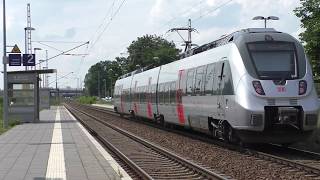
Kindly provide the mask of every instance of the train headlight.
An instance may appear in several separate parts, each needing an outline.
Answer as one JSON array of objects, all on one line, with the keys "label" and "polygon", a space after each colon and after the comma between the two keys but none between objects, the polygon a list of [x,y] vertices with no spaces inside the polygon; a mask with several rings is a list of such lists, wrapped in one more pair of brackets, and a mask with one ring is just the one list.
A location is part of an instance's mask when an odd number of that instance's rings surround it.
[{"label": "train headlight", "polygon": [[254,88],[257,94],[258,93],[260,95],[265,95],[265,93],[261,84],[260,81],[253,81],[252,83]]},{"label": "train headlight", "polygon": [[307,87],[307,82],[304,80],[300,80],[299,83],[299,95],[302,95],[306,93]]}]

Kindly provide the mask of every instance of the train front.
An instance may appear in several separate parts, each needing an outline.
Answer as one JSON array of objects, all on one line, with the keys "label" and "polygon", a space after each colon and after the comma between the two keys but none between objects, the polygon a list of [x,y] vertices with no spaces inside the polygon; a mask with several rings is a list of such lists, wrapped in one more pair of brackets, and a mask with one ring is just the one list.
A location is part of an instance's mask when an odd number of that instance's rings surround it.
[{"label": "train front", "polygon": [[310,65],[307,59],[302,46],[296,39],[289,35],[271,30],[270,32],[249,32],[244,33],[235,40],[235,42],[238,48],[247,74],[241,77],[237,86],[236,93],[237,105],[238,103],[237,115],[242,114],[246,120],[238,122],[238,134],[243,141],[256,143],[267,142],[287,144],[303,140],[310,136],[317,127],[319,105],[318,98],[314,85],[312,73]]}]

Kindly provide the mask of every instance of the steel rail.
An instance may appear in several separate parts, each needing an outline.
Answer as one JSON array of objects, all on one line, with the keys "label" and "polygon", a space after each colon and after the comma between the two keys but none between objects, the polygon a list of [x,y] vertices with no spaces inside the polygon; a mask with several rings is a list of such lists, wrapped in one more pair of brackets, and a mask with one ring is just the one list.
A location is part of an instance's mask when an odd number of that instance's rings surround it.
[{"label": "steel rail", "polygon": [[85,114],[95,120],[103,124],[120,133],[142,144],[147,147],[152,149],[161,154],[182,164],[196,172],[208,178],[209,179],[226,179],[226,178],[216,173],[206,169],[190,161],[186,160],[182,157],[175,154],[159,146],[147,141],[142,139],[143,138],[138,137],[131,133],[125,130],[121,129],[94,116],[88,113],[78,110],[80,112]]},{"label": "steel rail", "polygon": [[[88,115],[68,105],[65,105],[65,106],[77,119],[90,133],[90,134],[94,136],[100,141],[110,150],[115,154],[131,168],[136,173],[143,179],[148,180],[152,180],[153,178],[136,164],[132,161],[118,149],[114,146],[107,140],[101,136],[94,130],[90,127],[80,118],[74,112],[76,111],[86,115]],[[89,117],[91,117],[90,115]]]},{"label": "steel rail", "polygon": [[[320,176],[320,168],[314,167],[310,165],[305,163],[299,162],[267,153],[255,150],[251,148],[246,148],[234,145],[227,144],[219,142],[215,142],[215,144],[221,146],[225,147],[229,149],[236,150],[242,153],[256,157],[260,159],[265,160],[279,164],[283,165],[313,174],[313,175]],[[318,159],[320,159],[320,154],[313,152],[302,150],[297,149],[289,147],[281,147],[291,151],[295,151],[299,153],[304,154],[304,156],[313,156],[317,158]],[[119,115],[113,111],[106,108],[99,107],[93,106],[85,106],[93,110],[95,110],[101,112],[107,113],[114,116]],[[203,140],[202,138],[197,138],[196,136],[196,139]],[[278,147],[279,148],[281,146],[277,145],[273,145]],[[194,138],[195,137],[187,135],[189,136],[188,137]],[[178,134],[182,134],[179,130]],[[208,140],[204,140],[204,141],[209,142]],[[160,127],[152,126],[158,128]],[[187,134],[188,133],[183,133],[183,134]],[[320,164],[320,160],[318,163]],[[212,142],[211,140],[210,143]]]}]

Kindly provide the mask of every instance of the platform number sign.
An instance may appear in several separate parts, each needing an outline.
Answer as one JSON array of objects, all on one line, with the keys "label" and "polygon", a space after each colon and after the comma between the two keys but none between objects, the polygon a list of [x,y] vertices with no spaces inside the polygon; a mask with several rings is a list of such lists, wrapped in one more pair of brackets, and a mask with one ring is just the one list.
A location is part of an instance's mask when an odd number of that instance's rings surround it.
[{"label": "platform number sign", "polygon": [[35,66],[35,54],[23,54],[23,66]]}]

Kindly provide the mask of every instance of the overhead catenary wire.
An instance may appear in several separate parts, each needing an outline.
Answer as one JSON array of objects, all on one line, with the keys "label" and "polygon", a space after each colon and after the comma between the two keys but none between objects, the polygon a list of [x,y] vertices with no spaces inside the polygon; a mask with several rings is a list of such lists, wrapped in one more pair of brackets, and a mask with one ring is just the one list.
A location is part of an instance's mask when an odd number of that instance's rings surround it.
[{"label": "overhead catenary wire", "polygon": [[116,0],[113,0],[112,4],[108,10],[107,11],[107,12],[104,17],[100,24],[96,30],[93,34],[90,39],[90,41],[93,41],[94,37],[98,32],[101,27],[103,27],[104,23],[105,23],[107,18],[108,18],[109,14],[113,15],[112,14],[112,10],[114,6]]},{"label": "overhead catenary wire", "polygon": [[[86,42],[82,44],[70,49],[66,51],[64,51],[58,54],[47,59],[45,60],[47,61],[51,60],[61,55],[66,54],[66,53],[78,48],[84,45],[89,44],[89,40],[88,42]],[[35,65],[37,65],[43,63],[41,62],[40,62]]]},{"label": "overhead catenary wire", "polygon": [[[168,21],[155,30],[151,32],[147,33],[149,34],[153,34],[157,32],[161,29],[165,27],[175,20],[176,19],[180,17],[179,15],[182,15],[197,7],[202,6],[202,3],[206,0],[202,0],[199,2],[195,3],[191,6],[185,10],[180,13],[176,16],[172,18]],[[225,6],[234,0],[230,0],[226,2],[219,5],[215,8],[206,12],[204,15],[200,15],[199,17],[192,19],[192,22],[198,21],[200,19],[212,13]],[[130,43],[126,43],[119,48],[116,49],[123,49],[131,43],[129,42]],[[164,33],[159,35],[159,36],[163,36],[162,37],[166,35],[165,39],[167,39],[170,35],[167,34],[169,33]]]},{"label": "overhead catenary wire", "polygon": [[97,37],[95,41],[94,40],[89,50],[89,54],[90,52],[94,47],[98,41],[99,41],[106,30],[107,30],[114,18],[119,12],[122,7],[126,1],[127,0],[122,0],[121,4],[119,6],[115,12],[110,18],[110,20],[99,35]]},{"label": "overhead catenary wire", "polygon": [[35,41],[38,43],[44,46],[48,47],[57,51],[63,52],[63,51],[54,47],[41,42],[39,41]]},{"label": "overhead catenary wire", "polygon": [[213,8],[213,9],[208,11],[203,15],[201,15],[196,18],[192,19],[193,22],[195,22],[208,15],[220,9],[233,1],[234,0],[229,0],[219,5],[215,8]]}]

